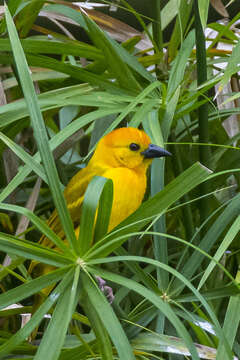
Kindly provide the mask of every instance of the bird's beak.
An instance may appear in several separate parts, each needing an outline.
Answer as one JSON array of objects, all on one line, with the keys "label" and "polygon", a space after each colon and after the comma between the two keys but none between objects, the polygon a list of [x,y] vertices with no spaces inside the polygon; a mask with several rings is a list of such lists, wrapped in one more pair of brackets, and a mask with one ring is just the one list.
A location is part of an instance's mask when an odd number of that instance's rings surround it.
[{"label": "bird's beak", "polygon": [[150,144],[147,149],[140,153],[145,157],[143,158],[147,159],[156,158],[160,157],[171,156],[172,154],[166,150],[156,145],[152,144]]}]

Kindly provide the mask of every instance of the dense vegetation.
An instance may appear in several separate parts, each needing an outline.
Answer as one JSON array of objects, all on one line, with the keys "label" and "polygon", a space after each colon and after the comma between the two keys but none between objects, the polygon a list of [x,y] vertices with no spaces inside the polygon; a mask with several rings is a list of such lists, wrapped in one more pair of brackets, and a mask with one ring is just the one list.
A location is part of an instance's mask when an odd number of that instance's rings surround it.
[{"label": "dense vegetation", "polygon": [[[239,26],[240,12],[236,12],[223,22],[209,22],[209,1],[168,0],[161,10],[160,1],[152,1],[151,15],[137,11],[125,0],[118,2],[121,11],[134,17],[141,32],[114,18],[114,11],[109,14],[57,0],[45,1],[8,0],[8,5],[1,7],[0,40],[0,149],[1,153],[0,208],[1,293],[0,298],[0,359],[70,360],[85,359],[167,359],[198,358],[225,360],[240,356],[239,244],[238,235],[240,227],[239,164],[239,55],[240,51]],[[167,147],[173,154],[172,158],[154,160],[149,173],[149,185],[144,203],[137,211],[110,233],[106,233],[109,208],[112,198],[110,182],[100,178],[94,179],[85,197],[81,218],[80,237],[76,239],[62,190],[74,173],[85,164],[100,137],[110,130],[126,124],[144,129],[155,144]],[[69,247],[50,230],[45,221],[56,206]],[[32,278],[28,271],[31,260],[55,266],[52,272]],[[96,283],[96,276],[101,276],[113,290],[115,298],[111,305]],[[53,283],[57,285],[44,300],[37,311],[33,311],[34,296]],[[56,251],[37,244],[41,234],[47,235],[62,251]],[[228,14],[221,2],[211,2],[225,18]],[[97,224],[94,230],[94,220],[97,207]]]}]

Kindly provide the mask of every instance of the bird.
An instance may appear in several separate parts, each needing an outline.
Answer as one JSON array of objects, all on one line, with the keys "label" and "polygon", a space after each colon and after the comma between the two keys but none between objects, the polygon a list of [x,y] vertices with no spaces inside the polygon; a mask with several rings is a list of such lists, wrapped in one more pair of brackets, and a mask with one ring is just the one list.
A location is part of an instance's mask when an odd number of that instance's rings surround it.
[{"label": "bird", "polygon": [[[122,127],[112,131],[100,139],[97,145],[94,153],[87,166],[76,173],[69,182],[64,191],[64,195],[74,226],[75,231],[79,231],[79,225],[83,200],[88,185],[94,176],[101,176],[112,180],[113,184],[113,200],[108,229],[109,232],[136,210],[141,204],[146,190],[147,182],[147,170],[154,158],[166,157],[171,155],[171,153],[160,147],[151,143],[150,137],[142,130],[132,127]],[[56,209],[55,209],[47,222],[48,226],[64,241],[65,237]],[[40,239],[39,243],[48,247],[57,248],[44,234]],[[51,266],[44,265],[40,272],[42,274],[50,271]],[[30,275],[38,263],[33,260],[29,268]]]},{"label": "bird", "polygon": [[[123,127],[113,130],[101,138],[97,145],[94,153],[86,167],[82,169],[74,175],[67,185],[64,191],[64,195],[71,218],[73,222],[76,235],[79,233],[79,226],[82,206],[85,192],[90,182],[94,176],[101,176],[112,180],[113,184],[113,200],[110,218],[108,228],[108,233],[137,209],[141,204],[145,194],[147,185],[147,171],[153,159],[163,157],[170,156],[171,153],[160,147],[151,143],[150,137],[142,130],[132,127]],[[40,263],[36,261],[31,261],[28,271],[33,278],[50,272],[55,269],[53,266]],[[48,226],[61,238],[66,242],[65,236],[58,215],[56,208],[47,222]],[[44,299],[53,289],[54,285],[51,285],[36,294],[33,304],[33,314],[38,308]],[[112,303],[114,296],[111,288],[105,284],[103,279],[96,277],[100,288],[106,296],[109,302]],[[42,245],[60,251],[44,234],[38,242]],[[30,338],[34,339],[37,333],[38,329],[37,327]]]}]

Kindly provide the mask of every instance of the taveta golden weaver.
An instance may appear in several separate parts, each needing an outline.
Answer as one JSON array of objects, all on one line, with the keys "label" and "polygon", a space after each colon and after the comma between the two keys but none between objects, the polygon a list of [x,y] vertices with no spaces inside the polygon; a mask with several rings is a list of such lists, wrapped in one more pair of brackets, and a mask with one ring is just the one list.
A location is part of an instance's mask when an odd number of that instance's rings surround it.
[{"label": "taveta golden weaver", "polygon": [[[92,178],[97,175],[113,180],[113,202],[108,231],[110,231],[139,207],[143,199],[146,189],[147,179],[146,172],[153,159],[171,155],[168,151],[156,145],[151,144],[150,138],[144,131],[131,127],[124,127],[112,131],[102,138],[98,143],[95,151],[87,166],[72,177],[65,189],[64,194],[71,217],[76,231],[78,230],[82,204],[85,192],[88,185]],[[56,210],[54,210],[47,223],[55,233],[64,240],[64,235],[58,215]],[[40,244],[51,247],[55,246],[43,235],[40,240]],[[40,272],[42,274],[48,272],[52,267],[44,265]],[[32,261],[29,270],[31,274],[37,263]]]}]

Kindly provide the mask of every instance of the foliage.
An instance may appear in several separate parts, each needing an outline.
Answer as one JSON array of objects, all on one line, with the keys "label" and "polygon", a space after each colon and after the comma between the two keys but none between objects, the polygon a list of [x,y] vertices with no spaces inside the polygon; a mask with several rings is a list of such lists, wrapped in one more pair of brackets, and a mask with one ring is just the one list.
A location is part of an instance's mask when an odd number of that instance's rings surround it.
[{"label": "foliage", "polygon": [[[238,264],[239,252],[237,238],[240,227],[240,202],[237,190],[239,183],[238,127],[239,105],[238,57],[240,42],[233,26],[240,17],[239,12],[226,26],[216,22],[208,24],[209,2],[168,1],[162,11],[157,3],[147,27],[146,17],[135,10],[124,0],[119,6],[134,15],[144,30],[144,37],[130,26],[97,11],[77,7],[70,2],[10,0],[5,7],[0,27],[1,97],[0,146],[2,171],[0,201],[0,246],[2,263],[0,302],[1,306],[0,359],[27,359],[176,359],[185,357],[225,360],[240,357],[239,336],[239,277]],[[99,138],[116,127],[126,125],[143,128],[151,137],[153,142],[161,146],[168,145],[173,155],[169,160],[154,160],[149,177],[149,187],[144,202],[138,210],[108,234],[107,230],[112,198],[112,186],[109,180],[96,177],[90,184],[84,200],[79,238],[75,235],[62,190],[73,174],[86,162]],[[54,207],[57,208],[68,243],[64,243],[45,223]],[[51,272],[32,278],[27,270],[32,259],[54,267]],[[96,283],[96,276],[101,276],[113,290],[115,298],[111,305]],[[45,234],[60,250],[54,250],[38,244],[41,234]],[[206,23],[217,34],[210,38],[205,52]],[[41,294],[44,301],[35,312],[33,304],[35,294]],[[173,25],[168,42],[164,43],[163,31],[172,21]],[[44,16],[55,23],[56,28],[38,22]],[[41,290],[55,284],[51,294],[45,297]],[[32,313],[31,319],[21,326],[25,313]],[[30,340],[31,335],[39,326],[36,340]],[[232,87],[224,91],[231,80]],[[230,47],[227,52],[222,45]]]}]

